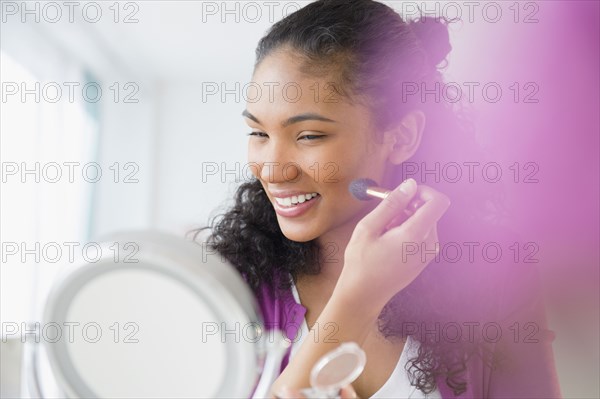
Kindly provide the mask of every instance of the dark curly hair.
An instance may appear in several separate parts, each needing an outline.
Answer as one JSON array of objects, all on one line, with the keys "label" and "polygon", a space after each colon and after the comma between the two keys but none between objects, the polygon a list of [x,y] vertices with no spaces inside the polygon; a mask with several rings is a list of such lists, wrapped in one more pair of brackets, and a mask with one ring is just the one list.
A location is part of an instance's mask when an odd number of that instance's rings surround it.
[{"label": "dark curly hair", "polygon": [[[410,161],[414,167],[431,168],[437,162],[485,161],[486,155],[477,143],[468,109],[458,101],[447,101],[457,97],[457,93],[441,96],[408,95],[407,90],[439,88],[444,84],[440,69],[451,49],[447,20],[425,17],[405,22],[396,11],[384,4],[369,0],[321,0],[309,4],[273,25],[257,46],[255,69],[273,51],[286,47],[291,49],[303,60],[301,70],[310,76],[326,76],[334,82],[339,92],[349,101],[362,101],[371,111],[376,127],[373,139],[378,140],[381,132],[397,123],[411,110],[420,109],[426,114],[427,121],[420,147]],[[389,340],[413,334],[420,344],[417,357],[409,360],[408,370],[413,384],[424,393],[431,393],[436,387],[436,378],[441,375],[457,395],[467,390],[463,374],[468,358],[476,354],[485,355],[486,349],[478,342],[449,342],[406,328],[407,324],[433,329],[436,323],[467,320],[489,310],[489,303],[481,299],[494,294],[484,288],[472,295],[479,295],[476,306],[471,304],[462,284],[452,283],[476,277],[472,267],[449,267],[442,262],[429,265],[410,285],[398,293],[386,304],[379,317],[379,330]],[[211,229],[206,242],[238,269],[255,292],[262,283],[283,290],[290,289],[290,280],[273,276],[292,276],[295,282],[298,276],[320,273],[319,250],[316,241],[295,242],[286,238],[279,227],[275,212],[259,180],[254,179],[242,183],[237,190],[232,208],[212,218],[210,225],[194,231],[194,240],[204,229]],[[447,179],[425,182],[451,197],[452,205],[437,227],[441,243],[447,237],[467,236],[479,224],[501,224],[503,213],[500,185],[482,186],[476,182],[452,182]],[[394,187],[408,176],[405,164],[399,166]],[[412,175],[419,182],[424,182],[422,176]]]}]

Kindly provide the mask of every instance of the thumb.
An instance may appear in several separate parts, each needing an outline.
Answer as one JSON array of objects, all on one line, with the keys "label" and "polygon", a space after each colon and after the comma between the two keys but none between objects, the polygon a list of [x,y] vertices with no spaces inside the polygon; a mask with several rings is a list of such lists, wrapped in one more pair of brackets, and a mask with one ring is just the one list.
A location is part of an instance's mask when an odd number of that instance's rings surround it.
[{"label": "thumb", "polygon": [[275,392],[273,396],[277,399],[289,399],[300,398],[302,397],[297,390],[295,390],[286,386],[285,386]]},{"label": "thumb", "polygon": [[387,225],[396,217],[402,214],[417,191],[417,183],[412,177],[403,182],[396,188],[390,192],[388,196],[382,200],[380,204],[362,219],[359,223],[368,233],[375,235],[379,235],[385,231]]},{"label": "thumb", "polygon": [[355,391],[352,386],[353,385],[349,385],[341,389],[340,395],[340,399],[358,399],[358,397]]}]

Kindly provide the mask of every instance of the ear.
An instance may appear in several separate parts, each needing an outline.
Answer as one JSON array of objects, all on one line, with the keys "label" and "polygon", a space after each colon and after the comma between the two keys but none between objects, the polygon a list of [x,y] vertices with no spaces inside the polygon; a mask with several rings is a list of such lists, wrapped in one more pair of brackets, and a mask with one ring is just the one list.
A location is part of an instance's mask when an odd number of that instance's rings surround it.
[{"label": "ear", "polygon": [[416,110],[408,113],[396,127],[385,133],[389,137],[392,147],[388,157],[391,163],[398,165],[412,157],[419,147],[425,125],[425,115],[422,111]]}]

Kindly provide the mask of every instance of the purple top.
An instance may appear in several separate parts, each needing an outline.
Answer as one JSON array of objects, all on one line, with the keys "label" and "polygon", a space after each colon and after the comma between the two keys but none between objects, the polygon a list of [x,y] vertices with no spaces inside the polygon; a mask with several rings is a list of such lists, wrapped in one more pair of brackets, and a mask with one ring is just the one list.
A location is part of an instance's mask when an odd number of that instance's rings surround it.
[{"label": "purple top", "polygon": [[[467,384],[466,391],[459,396],[455,396],[443,377],[438,377],[437,382],[438,389],[443,399],[456,398],[562,398],[555,369],[552,342],[555,337],[553,332],[548,329],[543,305],[538,295],[529,295],[537,291],[528,288],[519,294],[519,290],[514,290],[515,280],[509,280],[510,286],[498,306],[499,315],[506,315],[497,319],[500,333],[497,339],[497,328],[492,328],[488,333],[492,347],[495,357],[498,353],[509,360],[502,367],[493,369],[486,365],[480,356],[471,356],[467,363],[467,369],[464,375]],[[278,294],[264,283],[259,289],[257,297],[267,331],[279,327],[292,342],[296,336],[305,316],[306,308],[295,301],[291,290]],[[283,360],[280,373],[287,366],[291,350],[291,345]]]}]

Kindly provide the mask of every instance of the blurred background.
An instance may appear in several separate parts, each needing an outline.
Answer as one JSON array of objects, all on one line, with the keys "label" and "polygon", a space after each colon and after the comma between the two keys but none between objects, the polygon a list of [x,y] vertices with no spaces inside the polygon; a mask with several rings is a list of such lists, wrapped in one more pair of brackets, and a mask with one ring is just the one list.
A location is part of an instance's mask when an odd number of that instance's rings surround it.
[{"label": "blurred background", "polygon": [[[11,388],[19,384],[17,359],[19,355],[4,337],[8,323],[37,320],[52,282],[77,253],[94,258],[95,242],[121,230],[157,229],[183,236],[188,230],[207,223],[210,215],[230,203],[235,187],[250,176],[246,163],[247,126],[240,115],[246,104],[244,85],[251,81],[256,43],[273,23],[306,4],[301,2],[122,1],[112,2],[2,2],[0,78],[3,86],[0,116],[2,177],[1,202],[1,243],[2,397],[19,395]],[[463,20],[451,26],[452,50],[445,77],[463,87],[465,97],[471,82],[478,135],[505,172],[521,171],[518,178],[511,174],[506,188],[514,225],[522,236],[539,245],[538,258],[544,274],[550,326],[557,334],[554,347],[563,395],[569,398],[599,398],[599,167],[599,7],[596,1],[491,2],[386,2],[410,20],[421,13]]]}]

